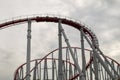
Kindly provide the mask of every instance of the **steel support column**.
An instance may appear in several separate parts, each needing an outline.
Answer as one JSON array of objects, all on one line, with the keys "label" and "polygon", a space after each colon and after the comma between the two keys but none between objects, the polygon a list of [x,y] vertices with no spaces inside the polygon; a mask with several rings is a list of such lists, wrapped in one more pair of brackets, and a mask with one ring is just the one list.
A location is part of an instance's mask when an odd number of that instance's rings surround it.
[{"label": "steel support column", "polygon": [[27,50],[26,63],[27,63],[26,66],[26,71],[27,77],[26,75],[26,80],[30,80],[30,64],[31,52],[31,20],[29,18],[28,22],[28,26],[27,35]]},{"label": "steel support column", "polygon": [[54,80],[54,70],[55,66],[54,68],[55,61],[53,59],[53,52],[52,55],[52,80]]},{"label": "steel support column", "polygon": [[82,71],[84,75],[85,79],[86,80],[86,62],[85,53],[84,49],[85,51],[84,46],[84,41],[83,30],[83,26],[80,31],[81,33],[81,47],[82,59]]},{"label": "steel support column", "polygon": [[[93,63],[95,76],[95,80],[99,80],[98,73],[98,60],[96,56],[95,55],[95,51],[93,49]],[[99,73],[99,75],[100,75],[100,74]]]},{"label": "steel support column", "polygon": [[48,80],[48,68],[47,63],[47,59],[45,59],[44,62],[44,69],[43,80]]},{"label": "steel support column", "polygon": [[[93,80],[93,71],[92,67],[93,63],[91,61],[90,68],[90,80]],[[90,53],[90,58],[93,57],[93,54],[91,50]]]},{"label": "steel support column", "polygon": [[63,80],[63,73],[62,70],[63,72],[62,68],[63,64],[62,66],[62,34],[60,29],[61,25],[59,24],[61,24],[61,20],[59,20],[58,27],[58,37],[59,41],[58,39],[59,45],[59,51],[58,60],[59,58],[58,63],[58,80]]}]

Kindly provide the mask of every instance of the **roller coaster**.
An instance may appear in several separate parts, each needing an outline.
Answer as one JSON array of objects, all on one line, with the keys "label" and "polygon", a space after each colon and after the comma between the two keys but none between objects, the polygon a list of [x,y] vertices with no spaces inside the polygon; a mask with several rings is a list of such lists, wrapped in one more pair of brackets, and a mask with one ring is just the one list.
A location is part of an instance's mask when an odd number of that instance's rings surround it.
[{"label": "roller coaster", "polygon": [[[15,25],[27,23],[28,24],[27,37],[27,47],[26,62],[17,68],[14,74],[14,80],[120,80],[120,65],[118,62],[111,58],[105,55],[104,55],[99,46],[99,43],[97,38],[94,32],[87,27],[87,26],[83,24],[79,21],[69,18],[60,16],[52,15],[32,15],[30,16],[25,16],[17,17],[4,21],[0,23],[0,28],[1,30],[5,28],[10,27]],[[45,55],[45,56],[38,59],[31,60],[31,24],[34,22],[42,22],[57,23],[58,25],[57,30],[58,28],[58,48],[57,48],[54,50]],[[76,29],[80,32],[80,41],[80,47],[72,47],[70,43],[67,35],[62,24],[67,25]],[[66,47],[63,46],[63,38],[66,44]],[[90,46],[90,47],[88,50],[85,46],[86,44]]]}]

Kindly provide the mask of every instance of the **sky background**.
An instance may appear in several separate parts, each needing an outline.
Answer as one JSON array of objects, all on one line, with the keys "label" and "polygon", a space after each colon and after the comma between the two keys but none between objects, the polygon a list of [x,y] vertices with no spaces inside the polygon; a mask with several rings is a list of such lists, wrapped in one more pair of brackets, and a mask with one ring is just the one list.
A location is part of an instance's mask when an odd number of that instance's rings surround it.
[{"label": "sky background", "polygon": [[[89,26],[91,30],[93,30],[96,35],[98,38],[100,47],[104,54],[111,57],[119,62],[120,62],[120,11],[120,0],[0,0],[0,22],[2,22],[2,20],[9,19],[13,17],[25,15],[40,14],[54,14],[66,16],[79,20]],[[25,58],[26,52],[26,38],[27,24],[20,24],[22,25],[18,25],[1,30],[0,33],[1,40],[0,41],[0,80],[13,80],[14,71],[16,70],[18,66],[25,62],[26,56]],[[44,54],[49,52],[57,47],[57,28],[54,27],[58,25],[56,24],[50,23],[34,23],[31,25],[35,27],[32,27],[32,59],[37,58],[44,56]],[[68,33],[68,37],[70,37],[72,45],[75,46],[79,46],[77,43],[77,39],[79,40],[78,36],[79,32],[69,27],[66,27],[66,32]]]}]

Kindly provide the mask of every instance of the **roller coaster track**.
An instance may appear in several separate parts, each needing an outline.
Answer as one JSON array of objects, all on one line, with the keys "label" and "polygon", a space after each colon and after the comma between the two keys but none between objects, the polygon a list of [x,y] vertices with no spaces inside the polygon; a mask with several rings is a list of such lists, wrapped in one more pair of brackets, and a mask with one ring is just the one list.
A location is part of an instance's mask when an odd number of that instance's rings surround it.
[{"label": "roller coaster track", "polygon": [[[87,27],[79,21],[71,19],[71,18],[64,17],[53,15],[31,15],[33,16],[17,17],[10,19],[12,20],[8,20],[1,22],[0,23],[0,28],[1,30],[8,27],[24,23],[28,23],[27,45],[27,58],[26,63],[22,64],[16,71],[14,76],[14,80],[119,80],[120,76],[120,64],[111,58],[104,55],[102,51],[101,51],[99,47],[99,43],[97,38],[95,34]],[[30,57],[31,47],[31,23],[34,22],[51,22],[58,23],[58,34],[59,48],[49,53],[44,57],[39,59],[36,59],[31,61]],[[80,39],[81,48],[75,47],[71,47],[69,40],[62,26],[62,24],[64,24],[74,28],[80,31],[80,33],[81,41]],[[63,37],[66,43],[67,47],[62,47],[62,37]],[[84,40],[86,40],[88,45],[90,46],[90,49],[85,49],[85,45]]]},{"label": "roller coaster track", "polygon": [[[54,50],[49,53],[44,57],[40,59],[31,60],[31,64],[34,66],[31,68],[31,80],[45,80],[44,73],[45,75],[46,74],[47,78],[45,79],[50,80],[57,80],[57,76],[58,68],[57,69],[58,59],[55,57],[58,57],[54,54],[57,54],[59,49],[56,49]],[[75,64],[74,63],[71,59],[68,51],[68,47],[62,47],[63,51],[65,51],[64,55],[63,64],[63,72],[65,79],[66,80],[79,80],[79,74],[76,70]],[[89,57],[89,59],[86,66],[86,74],[87,72],[86,78],[87,80],[91,80],[92,77],[92,80],[94,80],[94,75],[95,77],[94,71],[94,67],[92,66],[93,64],[93,58],[94,57],[90,56],[91,52],[91,50],[85,49],[87,55],[88,54],[90,55],[86,57]],[[14,80],[24,80],[26,78],[25,71],[26,63],[23,64],[15,71]],[[99,64],[99,75],[100,79],[98,80],[106,80],[110,78],[109,76],[102,66],[102,65]],[[120,73],[120,64],[111,58],[107,56],[106,57],[114,67],[117,72]],[[72,47],[73,51],[74,49],[74,54],[75,56],[78,55],[81,49],[81,48],[76,47]],[[77,62],[81,63],[81,61],[79,61]],[[46,69],[46,73],[45,73],[45,69]],[[78,60],[77,56],[76,59]],[[88,75],[90,74],[93,76]],[[52,74],[50,75],[47,74]],[[49,69],[49,73],[48,71]],[[112,73],[112,70],[111,71]],[[66,74],[67,73],[69,74]]]}]

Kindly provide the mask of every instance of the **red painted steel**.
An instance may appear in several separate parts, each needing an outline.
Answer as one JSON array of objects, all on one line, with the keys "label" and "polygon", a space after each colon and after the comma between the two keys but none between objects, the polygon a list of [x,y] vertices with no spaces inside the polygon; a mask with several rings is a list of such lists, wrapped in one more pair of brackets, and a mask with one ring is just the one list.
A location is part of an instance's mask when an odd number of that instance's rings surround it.
[{"label": "red painted steel", "polygon": [[[36,16],[34,17],[26,18],[13,20],[5,22],[0,24],[0,29],[6,28],[10,26],[19,24],[27,22],[29,18],[31,21],[42,22],[53,22],[58,23],[60,19],[62,22],[62,23],[73,27],[79,30],[80,30],[82,26],[84,29],[83,30],[85,34],[89,35],[90,39],[92,39],[92,41],[95,36],[92,34],[91,34],[90,30],[87,29],[89,28],[87,28],[83,25],[79,23],[72,20],[69,20],[65,18],[53,17],[46,16],[44,17]],[[95,38],[94,40],[96,40]]]}]

